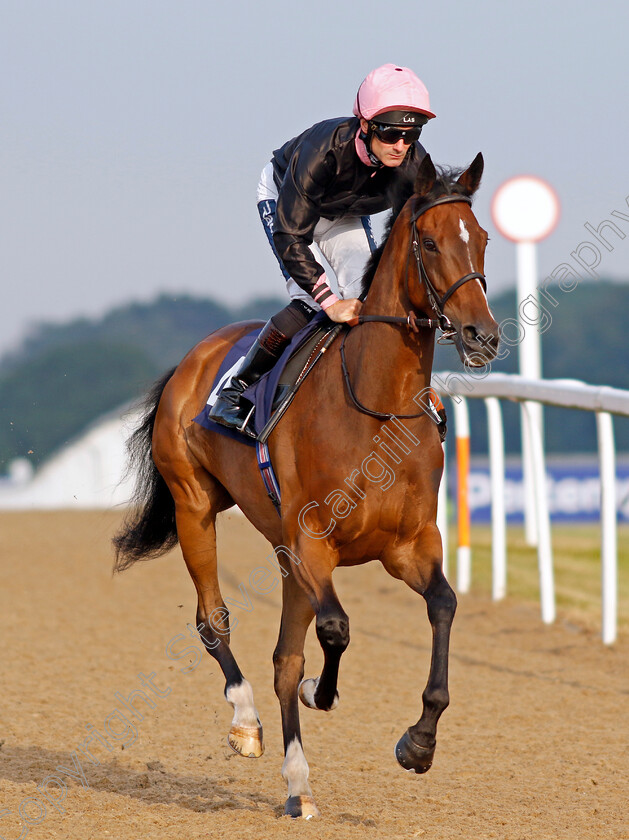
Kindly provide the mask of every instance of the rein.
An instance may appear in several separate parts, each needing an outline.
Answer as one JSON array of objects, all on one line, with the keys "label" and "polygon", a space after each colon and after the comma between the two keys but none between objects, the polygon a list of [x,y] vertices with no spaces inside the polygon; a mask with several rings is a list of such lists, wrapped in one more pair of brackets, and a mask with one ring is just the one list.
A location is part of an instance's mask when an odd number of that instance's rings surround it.
[{"label": "rein", "polygon": [[[412,233],[410,239],[405,278],[405,295],[410,302],[409,285],[409,268],[411,249],[414,253],[420,282],[424,281],[429,302],[437,318],[419,318],[411,311],[404,317],[378,315],[366,316],[361,315],[349,322],[351,327],[370,322],[383,322],[406,327],[417,334],[420,327],[431,329],[440,328],[444,334],[441,339],[451,341],[455,331],[452,324],[444,312],[444,306],[454,292],[464,284],[474,279],[479,279],[485,293],[487,288],[485,275],[477,272],[469,273],[458,280],[440,296],[431,281],[424,266],[416,223],[417,219],[426,212],[436,206],[447,203],[462,202],[472,205],[471,197],[462,195],[448,195],[437,199],[418,210],[414,210],[411,220]],[[442,420],[425,410],[416,414],[405,415],[373,411],[359,401],[352,386],[346,360],[345,342],[350,330],[346,330],[343,337],[340,348],[341,364],[343,375],[349,396],[355,407],[363,413],[381,420],[389,420],[394,416],[400,419],[414,419],[426,414],[438,425]]]}]

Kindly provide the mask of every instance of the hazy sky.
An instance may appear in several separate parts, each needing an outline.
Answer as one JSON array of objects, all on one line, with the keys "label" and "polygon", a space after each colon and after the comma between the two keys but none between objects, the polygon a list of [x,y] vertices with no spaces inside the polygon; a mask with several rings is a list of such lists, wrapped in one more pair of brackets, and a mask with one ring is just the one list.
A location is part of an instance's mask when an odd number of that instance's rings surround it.
[{"label": "hazy sky", "polygon": [[[0,268],[1,272],[0,353],[12,348],[32,322],[99,314],[116,303],[151,299],[159,292],[203,294],[236,304],[258,295],[284,294],[284,285],[259,223],[254,199],[258,176],[273,149],[319,119],[350,114],[357,86],[372,67],[389,61],[412,67],[428,86],[436,116],[421,138],[436,162],[464,165],[482,149],[487,170],[476,204],[477,216],[491,234],[486,270],[491,291],[515,282],[514,248],[493,229],[488,206],[501,181],[518,173],[534,173],[553,183],[562,201],[562,218],[554,235],[539,247],[540,272],[549,272],[589,236],[583,224],[597,225],[615,209],[629,215],[629,107],[628,0],[593,3],[487,0],[399,0],[395,3],[334,0],[221,3],[201,0],[0,0]],[[629,280],[629,236],[603,255],[600,274]]]}]

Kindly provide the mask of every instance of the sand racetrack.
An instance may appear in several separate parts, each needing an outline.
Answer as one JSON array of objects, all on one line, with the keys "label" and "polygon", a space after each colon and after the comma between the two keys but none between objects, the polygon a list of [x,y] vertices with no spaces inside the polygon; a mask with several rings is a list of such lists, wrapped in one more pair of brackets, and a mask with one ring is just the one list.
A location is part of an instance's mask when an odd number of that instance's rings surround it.
[{"label": "sand racetrack", "polygon": [[[225,742],[232,711],[222,697],[223,681],[217,666],[185,630],[194,620],[196,597],[178,549],[112,579],[110,537],[121,519],[117,513],[8,513],[0,516],[1,547],[2,701],[0,723],[0,837],[138,840],[194,840],[198,838],[371,838],[593,840],[629,838],[629,641],[626,635],[611,649],[604,648],[596,631],[560,622],[549,628],[541,625],[538,609],[508,600],[498,605],[474,596],[461,597],[453,634],[451,665],[451,705],[441,719],[435,763],[426,776],[404,774],[395,761],[392,748],[407,726],[417,720],[429,663],[430,631],[423,601],[376,564],[336,572],[337,589],[351,622],[352,641],[341,665],[340,706],[330,715],[302,708],[302,728],[312,787],[322,815],[318,821],[292,821],[281,816],[285,795],[279,710],[273,690],[272,654],[279,622],[279,588],[262,597],[248,588],[249,571],[264,564],[271,548],[237,514],[225,514],[220,528],[223,594],[243,601],[241,584],[251,596],[247,609],[234,608],[233,645],[241,667],[252,684],[265,731],[266,754],[258,761],[235,756]],[[90,743],[95,764],[75,751],[89,734],[87,727],[120,734],[111,753],[95,739]],[[318,674],[322,655],[311,627],[307,645],[306,675]],[[152,707],[135,697],[141,720],[134,719],[123,701],[138,688],[154,699]],[[162,697],[142,686],[137,674],[150,676]],[[83,781],[74,760],[82,757]]]}]

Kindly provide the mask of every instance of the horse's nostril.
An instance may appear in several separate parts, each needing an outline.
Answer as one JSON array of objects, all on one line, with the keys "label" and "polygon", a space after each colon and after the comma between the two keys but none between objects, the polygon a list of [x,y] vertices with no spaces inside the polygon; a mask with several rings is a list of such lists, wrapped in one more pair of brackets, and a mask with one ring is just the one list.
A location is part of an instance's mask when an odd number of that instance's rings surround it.
[{"label": "horse's nostril", "polygon": [[469,344],[476,344],[478,340],[478,332],[475,326],[471,325],[466,325],[462,331],[465,342]]},{"label": "horse's nostril", "polygon": [[468,345],[474,345],[482,349],[497,349],[499,341],[499,337],[497,333],[491,332],[484,333],[479,331],[474,325],[466,325],[462,330],[463,338]]}]

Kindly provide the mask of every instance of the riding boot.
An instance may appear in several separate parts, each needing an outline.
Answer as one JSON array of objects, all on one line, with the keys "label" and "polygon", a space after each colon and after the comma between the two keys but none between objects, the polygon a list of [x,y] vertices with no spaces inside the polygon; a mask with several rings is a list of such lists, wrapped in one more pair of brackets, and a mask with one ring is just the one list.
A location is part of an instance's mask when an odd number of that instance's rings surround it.
[{"label": "riding boot", "polygon": [[272,368],[290,340],[269,320],[262,330],[229,383],[224,386],[209,414],[210,419],[222,425],[242,432],[256,438],[255,432],[247,427],[247,422],[251,414],[252,406],[250,402],[242,397],[243,392]]}]

